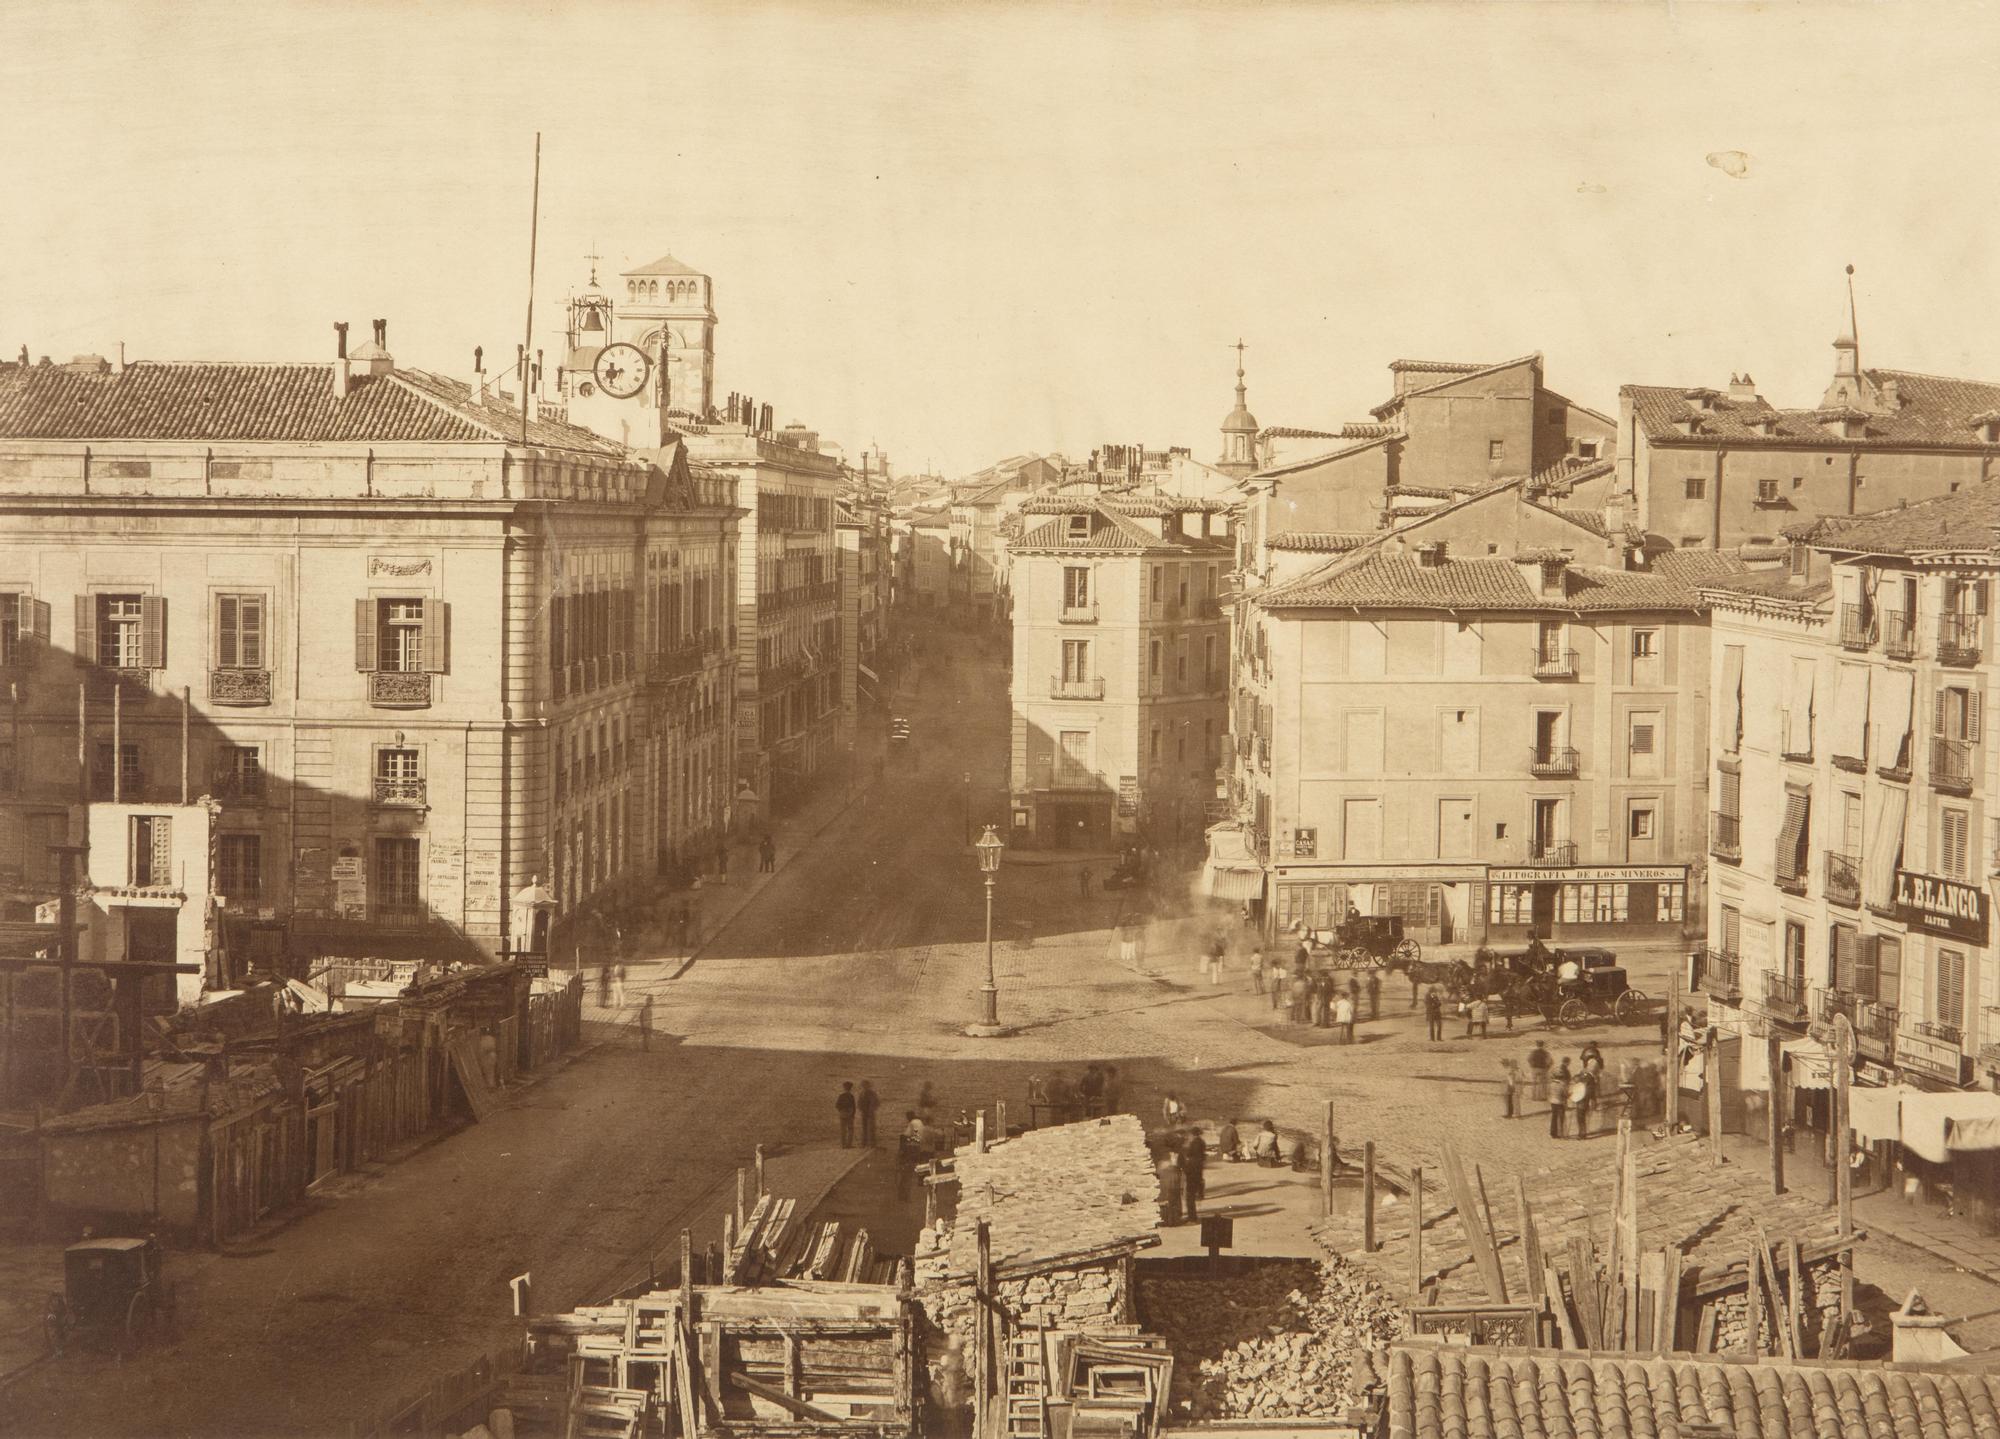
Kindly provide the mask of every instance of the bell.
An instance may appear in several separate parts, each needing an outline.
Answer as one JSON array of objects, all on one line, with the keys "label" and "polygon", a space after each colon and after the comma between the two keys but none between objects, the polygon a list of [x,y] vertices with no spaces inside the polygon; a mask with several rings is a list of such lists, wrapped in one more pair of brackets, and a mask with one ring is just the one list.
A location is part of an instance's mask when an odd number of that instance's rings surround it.
[{"label": "bell", "polygon": [[596,331],[601,332],[604,328],[603,321],[600,311],[593,307],[585,311],[581,327],[584,331]]}]

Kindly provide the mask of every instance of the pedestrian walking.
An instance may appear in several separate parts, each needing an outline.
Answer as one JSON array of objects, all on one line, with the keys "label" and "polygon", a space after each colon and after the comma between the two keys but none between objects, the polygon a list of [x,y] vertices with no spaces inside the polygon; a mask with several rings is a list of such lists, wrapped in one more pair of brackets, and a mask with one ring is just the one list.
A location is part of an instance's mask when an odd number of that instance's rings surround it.
[{"label": "pedestrian walking", "polygon": [[1309,1022],[1312,988],[1308,976],[1301,971],[1294,974],[1291,981],[1291,1017],[1293,1022],[1303,1024]]},{"label": "pedestrian walking", "polygon": [[1271,1009],[1275,1012],[1280,1009],[1289,993],[1288,973],[1283,961],[1275,961],[1271,971],[1269,992]]},{"label": "pedestrian walking", "polygon": [[1092,877],[1090,868],[1086,865],[1079,868],[1078,876],[1079,892],[1080,897],[1087,898],[1091,891],[1091,881]]},{"label": "pedestrian walking", "polygon": [[1184,1183],[1184,1204],[1186,1218],[1192,1222],[1199,1219],[1198,1204],[1205,1196],[1205,1174],[1206,1146],[1198,1129],[1190,1127],[1187,1132],[1180,1151]]},{"label": "pedestrian walking", "polygon": [[727,884],[728,865],[729,859],[726,839],[719,838],[716,845],[715,854],[715,872],[714,879],[716,883]]},{"label": "pedestrian walking", "polygon": [[1119,928],[1119,944],[1120,962],[1128,968],[1136,968],[1138,931],[1136,925],[1129,922]]},{"label": "pedestrian walking", "polygon": [[598,1007],[608,1011],[611,1007],[611,966],[607,964],[600,967],[598,974]]},{"label": "pedestrian walking", "polygon": [[1520,1084],[1519,1063],[1510,1057],[1502,1060],[1503,1076],[1503,1118],[1511,1119],[1517,1116],[1518,1109],[1518,1095]]},{"label": "pedestrian walking", "polygon": [[860,1121],[860,1135],[862,1146],[873,1149],[878,1146],[877,1123],[877,1114],[880,1104],[880,1098],[870,1081],[864,1080],[857,1098],[857,1109]]},{"label": "pedestrian walking", "polygon": [[1531,1098],[1539,1103],[1548,1098],[1549,1074],[1553,1058],[1539,1037],[1526,1058]]},{"label": "pedestrian walking", "polygon": [[612,965],[612,1001],[615,1008],[622,1010],[626,1003],[625,987],[626,967],[623,961],[619,960]]},{"label": "pedestrian walking", "polygon": [[1264,955],[1260,944],[1252,948],[1249,970],[1254,993],[1260,995],[1265,992]]},{"label": "pedestrian walking", "polygon": [[1590,1113],[1599,1093],[1602,1072],[1600,1067],[1586,1067],[1580,1072],[1571,1088],[1574,1134],[1579,1139],[1589,1137]]},{"label": "pedestrian walking", "polygon": [[852,1148],[854,1138],[857,1103],[853,1082],[845,1082],[835,1101],[835,1107],[838,1118],[841,1148]]},{"label": "pedestrian walking", "polygon": [[647,995],[641,1001],[638,1018],[642,1049],[643,1052],[649,1052],[653,1025],[653,1009],[654,1001],[652,995]]},{"label": "pedestrian walking", "polygon": [[773,838],[767,833],[762,839],[759,846],[760,864],[760,873],[773,873],[775,866],[776,848]]},{"label": "pedestrian walking", "polygon": [[1159,1185],[1161,1222],[1164,1226],[1173,1227],[1181,1223],[1184,1200],[1184,1173],[1181,1168],[1179,1155],[1168,1149],[1163,1149],[1154,1162]]},{"label": "pedestrian walking", "polygon": [[1164,1127],[1171,1129],[1179,1128],[1185,1117],[1185,1108],[1175,1092],[1170,1091],[1165,1094],[1162,1105]]},{"label": "pedestrian walking", "polygon": [[1334,1009],[1334,1019],[1339,1031],[1341,1043],[1351,1045],[1355,1037],[1356,1007],[1353,995],[1349,993],[1342,993],[1337,998]]},{"label": "pedestrian walking", "polygon": [[1551,1078],[1550,1101],[1550,1138],[1562,1138],[1565,1130],[1565,1119],[1571,1085],[1570,1062],[1566,1056],[1558,1065]]},{"label": "pedestrian walking", "polygon": [[1437,1042],[1442,1040],[1443,1008],[1442,996],[1434,984],[1424,994],[1424,1007],[1427,1023],[1428,1037],[1430,1041]]},{"label": "pedestrian walking", "polygon": [[1406,973],[1411,988],[1409,1006],[1412,1011],[1417,1007],[1420,996],[1421,981],[1418,963],[1413,961],[1407,966]]},{"label": "pedestrian walking", "polygon": [[1368,1004],[1368,1016],[1372,1023],[1379,1018],[1381,980],[1379,971],[1373,967],[1369,969],[1366,983]]}]

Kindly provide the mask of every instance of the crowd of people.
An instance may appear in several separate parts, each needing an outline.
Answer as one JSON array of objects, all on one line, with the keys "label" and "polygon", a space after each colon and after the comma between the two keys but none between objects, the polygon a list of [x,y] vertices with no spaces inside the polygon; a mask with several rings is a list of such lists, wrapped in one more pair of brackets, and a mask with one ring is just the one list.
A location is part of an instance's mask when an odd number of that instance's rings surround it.
[{"label": "crowd of people", "polygon": [[1273,1167],[1304,1167],[1305,1147],[1303,1140],[1287,1142],[1270,1119],[1263,1120],[1245,1142],[1240,1119],[1227,1120],[1219,1127],[1212,1151],[1199,1126],[1190,1122],[1178,1098],[1170,1092],[1163,1102],[1163,1126],[1148,1135],[1148,1145],[1160,1186],[1161,1223],[1168,1226],[1200,1221],[1199,1206],[1206,1196],[1205,1179],[1209,1160]]},{"label": "crowd of people", "polygon": [[[1532,1104],[1547,1104],[1551,1138],[1583,1138],[1602,1131],[1602,1123],[1622,1114],[1636,1125],[1650,1124],[1664,1109],[1664,1072],[1651,1060],[1620,1059],[1615,1073],[1607,1073],[1605,1058],[1595,1040],[1584,1044],[1573,1061],[1567,1054],[1558,1060],[1538,1037],[1523,1063],[1510,1058],[1503,1060],[1503,1117],[1524,1117]],[[1593,1117],[1601,1122],[1594,1129]]]},{"label": "crowd of people", "polygon": [[1249,969],[1254,994],[1268,994],[1271,1007],[1292,1023],[1335,1030],[1339,1043],[1353,1043],[1364,1008],[1370,1022],[1381,1017],[1381,973],[1378,967],[1338,970],[1319,962],[1311,945],[1301,938],[1288,961],[1281,956],[1267,963],[1261,946],[1253,950]]}]

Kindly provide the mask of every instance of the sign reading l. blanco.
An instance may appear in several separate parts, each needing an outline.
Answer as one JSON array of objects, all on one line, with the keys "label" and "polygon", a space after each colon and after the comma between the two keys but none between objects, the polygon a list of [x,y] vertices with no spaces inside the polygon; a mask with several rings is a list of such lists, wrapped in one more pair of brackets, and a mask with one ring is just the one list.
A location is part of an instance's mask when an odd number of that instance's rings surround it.
[{"label": "sign reading l. blanco", "polygon": [[1901,919],[1927,932],[1980,945],[1987,943],[1989,929],[1988,908],[1983,890],[1958,881],[1898,869],[1895,874],[1895,900]]}]

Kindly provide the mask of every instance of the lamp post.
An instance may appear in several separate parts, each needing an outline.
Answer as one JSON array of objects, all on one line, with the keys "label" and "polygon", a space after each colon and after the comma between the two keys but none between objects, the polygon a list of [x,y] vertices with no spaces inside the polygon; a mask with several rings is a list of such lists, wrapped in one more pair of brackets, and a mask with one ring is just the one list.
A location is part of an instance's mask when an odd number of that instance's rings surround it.
[{"label": "lamp post", "polygon": [[997,1036],[1003,1032],[997,1017],[997,987],[995,978],[992,923],[994,884],[1005,846],[990,823],[975,844],[985,888],[986,912],[986,976],[981,992],[981,1018],[969,1031],[982,1036]]},{"label": "lamp post", "polygon": [[970,826],[971,826],[969,793],[972,776],[971,771],[962,771],[962,843],[971,843]]}]

